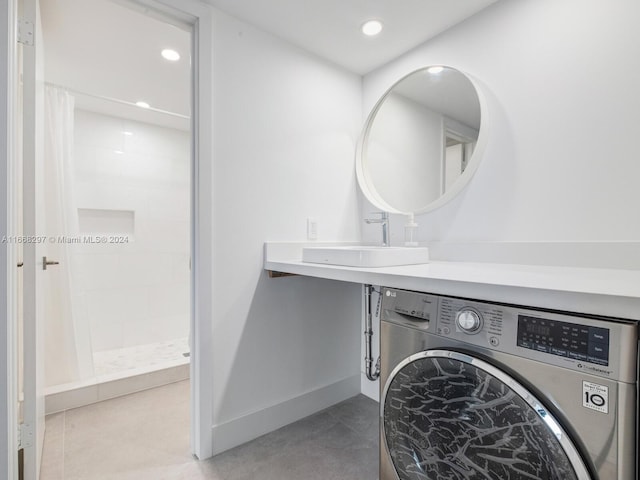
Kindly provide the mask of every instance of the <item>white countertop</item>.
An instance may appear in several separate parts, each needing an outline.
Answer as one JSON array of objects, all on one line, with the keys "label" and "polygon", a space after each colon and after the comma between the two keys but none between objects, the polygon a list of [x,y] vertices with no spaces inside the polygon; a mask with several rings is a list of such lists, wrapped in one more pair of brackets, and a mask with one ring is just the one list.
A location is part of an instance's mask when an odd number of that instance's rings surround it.
[{"label": "white countertop", "polygon": [[432,261],[428,264],[374,268],[338,266],[301,262],[302,244],[269,242],[265,244],[264,268],[267,270],[362,284],[370,284],[461,297],[573,312],[640,320],[640,270],[634,270],[484,263]]}]

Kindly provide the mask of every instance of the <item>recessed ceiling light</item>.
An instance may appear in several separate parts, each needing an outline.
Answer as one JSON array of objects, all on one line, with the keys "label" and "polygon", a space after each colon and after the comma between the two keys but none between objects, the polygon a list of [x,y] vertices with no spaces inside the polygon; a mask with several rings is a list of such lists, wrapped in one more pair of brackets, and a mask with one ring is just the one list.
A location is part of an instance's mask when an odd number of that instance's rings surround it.
[{"label": "recessed ceiling light", "polygon": [[377,20],[369,20],[362,25],[361,29],[363,33],[368,36],[373,36],[378,35],[381,31],[383,26],[381,22]]},{"label": "recessed ceiling light", "polygon": [[122,134],[126,136],[132,136],[133,134],[133,132],[129,131],[122,131]]},{"label": "recessed ceiling light", "polygon": [[444,69],[444,67],[440,66],[432,66],[427,69],[428,73],[433,74],[437,74],[441,73]]},{"label": "recessed ceiling light", "polygon": [[180,54],[176,51],[172,49],[164,49],[161,51],[161,55],[167,60],[172,61],[178,61],[180,58]]},{"label": "recessed ceiling light", "polygon": [[141,101],[139,101],[135,103],[138,107],[145,108],[150,108],[150,106],[147,102]]}]

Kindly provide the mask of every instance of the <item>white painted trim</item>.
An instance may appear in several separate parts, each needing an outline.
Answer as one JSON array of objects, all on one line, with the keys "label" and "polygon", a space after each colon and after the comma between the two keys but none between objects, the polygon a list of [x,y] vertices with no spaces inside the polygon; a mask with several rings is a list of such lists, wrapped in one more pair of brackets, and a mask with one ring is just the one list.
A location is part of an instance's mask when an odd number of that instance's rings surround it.
[{"label": "white painted trim", "polygon": [[306,417],[354,396],[360,394],[360,375],[358,374],[319,388],[295,397],[217,425],[213,426],[214,453],[217,454],[244,443],[296,421]]},{"label": "white painted trim", "polygon": [[[0,476],[12,480],[18,479],[17,453],[18,445],[17,381],[18,377],[17,366],[17,322],[15,286],[15,266],[17,261],[14,250],[2,245],[0,251],[0,311],[4,312],[5,321],[0,323],[0,341],[4,346],[5,361],[0,362],[7,367],[0,372],[0,389],[4,391],[0,395],[0,431],[5,433],[0,445],[7,445],[0,452]],[[16,73],[17,63],[16,36],[17,6],[15,0],[7,0],[0,5],[0,23],[3,33],[0,39],[0,50],[8,60],[0,65],[0,144],[5,146],[0,167],[0,179],[5,187],[0,190],[6,193],[0,197],[0,236],[15,233],[12,228],[15,223],[15,195],[13,178],[15,169],[16,139],[15,123],[17,98]]]},{"label": "white painted trim", "polygon": [[200,11],[195,29],[193,58],[195,67],[193,92],[197,92],[193,111],[195,139],[193,147],[194,151],[193,186],[192,190],[193,200],[194,230],[192,236],[192,253],[196,261],[192,262],[192,300],[193,310],[191,328],[191,376],[192,382],[191,393],[192,411],[195,418],[192,422],[192,451],[197,458],[204,459],[212,457],[214,449],[212,428],[213,424],[213,344],[212,339],[213,305],[213,221],[211,213],[214,209],[212,192],[213,188],[213,144],[212,140],[213,120],[213,105],[212,78],[213,22],[211,11],[208,9]]}]

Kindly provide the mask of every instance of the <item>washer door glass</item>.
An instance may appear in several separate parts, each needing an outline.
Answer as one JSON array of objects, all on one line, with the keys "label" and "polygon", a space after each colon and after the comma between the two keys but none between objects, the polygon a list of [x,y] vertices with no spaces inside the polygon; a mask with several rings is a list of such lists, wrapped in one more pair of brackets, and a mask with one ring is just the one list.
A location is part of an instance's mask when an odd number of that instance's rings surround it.
[{"label": "washer door glass", "polygon": [[558,423],[533,395],[511,377],[484,361],[460,353],[443,350],[432,350],[411,356],[394,369],[385,386],[383,400],[383,431],[387,449],[400,480],[435,480],[482,479],[519,480],[529,479],[562,480],[583,480],[591,478],[577,451]]}]

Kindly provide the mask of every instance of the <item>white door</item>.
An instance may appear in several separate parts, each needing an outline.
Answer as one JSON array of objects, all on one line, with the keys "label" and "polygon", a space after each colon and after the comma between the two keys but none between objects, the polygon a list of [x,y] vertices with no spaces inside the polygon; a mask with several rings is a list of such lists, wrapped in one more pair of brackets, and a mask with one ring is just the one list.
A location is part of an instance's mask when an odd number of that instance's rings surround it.
[{"label": "white door", "polygon": [[463,158],[464,146],[461,142],[454,145],[446,147],[444,159],[445,160],[444,173],[445,177],[444,182],[444,192],[448,191],[456,180],[460,177],[463,171]]},{"label": "white door", "polygon": [[44,277],[47,273],[43,259],[46,255],[46,243],[41,242],[43,229],[43,179],[43,87],[42,78],[43,68],[42,53],[38,46],[40,39],[38,0],[20,0],[21,10],[19,14],[21,20],[22,40],[20,51],[22,67],[22,109],[23,219],[22,233],[26,241],[23,247],[23,286],[22,291],[23,313],[23,382],[22,429],[21,442],[24,452],[24,480],[38,480],[44,435],[44,370],[43,347]]}]

